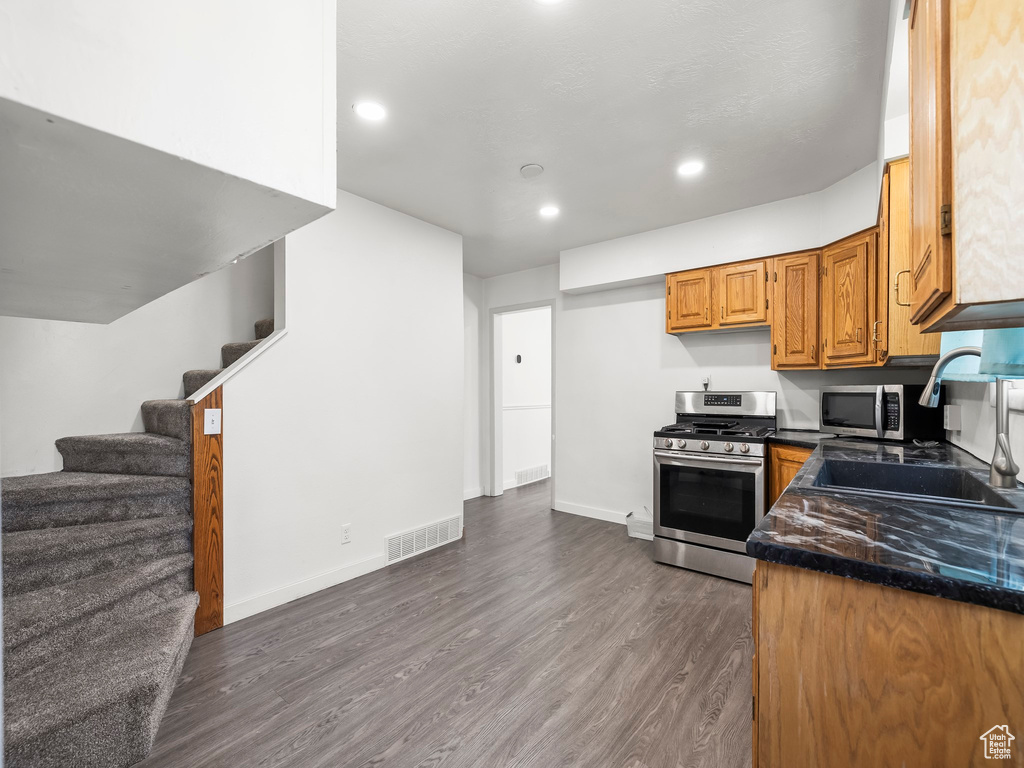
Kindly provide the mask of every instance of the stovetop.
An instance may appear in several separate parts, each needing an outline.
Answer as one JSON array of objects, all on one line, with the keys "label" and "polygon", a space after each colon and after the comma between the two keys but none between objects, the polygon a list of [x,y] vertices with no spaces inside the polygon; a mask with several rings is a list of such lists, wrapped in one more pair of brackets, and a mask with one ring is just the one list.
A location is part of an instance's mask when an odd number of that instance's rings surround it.
[{"label": "stovetop", "polygon": [[766,438],[774,434],[776,427],[775,392],[676,392],[676,422],[661,428],[654,433],[656,449],[683,450],[719,453],[731,453],[735,450],[741,453],[763,454],[763,446],[755,451],[753,446],[762,446]]},{"label": "stovetop", "polygon": [[710,436],[729,436],[749,438],[763,438],[770,435],[774,430],[768,426],[758,425],[742,425],[737,422],[710,423],[678,422],[677,423],[665,426],[655,432],[655,436],[669,436],[674,437],[679,435]]}]

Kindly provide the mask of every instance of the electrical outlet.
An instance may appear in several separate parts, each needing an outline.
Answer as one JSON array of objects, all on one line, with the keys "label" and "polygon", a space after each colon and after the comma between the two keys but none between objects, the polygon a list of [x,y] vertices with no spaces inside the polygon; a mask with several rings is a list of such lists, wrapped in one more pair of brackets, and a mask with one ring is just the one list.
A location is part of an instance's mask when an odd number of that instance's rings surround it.
[{"label": "electrical outlet", "polygon": [[342,544],[346,544],[351,542],[351,524],[344,524],[342,527]]},{"label": "electrical outlet", "polygon": [[217,435],[221,434],[221,409],[204,409],[204,435]]}]

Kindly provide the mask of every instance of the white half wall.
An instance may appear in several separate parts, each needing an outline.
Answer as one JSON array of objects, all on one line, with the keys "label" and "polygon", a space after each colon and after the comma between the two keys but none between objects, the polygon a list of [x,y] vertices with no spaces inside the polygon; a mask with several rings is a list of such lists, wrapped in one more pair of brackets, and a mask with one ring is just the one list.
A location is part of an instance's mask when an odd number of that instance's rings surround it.
[{"label": "white half wall", "polygon": [[[462,514],[463,476],[464,300],[460,236],[339,190],[336,211],[285,238],[287,335],[224,386],[225,620],[231,622],[385,565],[384,536]],[[352,542],[341,545],[341,527],[351,523]]]},{"label": "white half wall", "polygon": [[560,255],[560,289],[572,294],[652,282],[662,282],[666,273],[819,247],[858,231],[874,226],[877,220],[880,186],[878,165],[873,163],[819,192],[563,251]]},{"label": "white half wall", "polygon": [[483,495],[483,481],[481,459],[483,449],[481,427],[483,418],[480,381],[481,369],[481,325],[485,314],[483,310],[483,281],[475,276],[463,273],[464,378],[464,441],[463,496],[466,500]]},{"label": "white half wall", "polygon": [[63,463],[53,444],[57,438],[72,435],[142,431],[140,404],[147,399],[170,399],[183,397],[182,374],[189,369],[219,368],[221,344],[254,339],[253,322],[273,315],[273,254],[270,246],[229,267],[188,284],[107,325],[0,316],[0,420],[3,424],[0,477],[60,470]]},{"label": "white half wall", "polygon": [[173,3],[95,0],[85,3],[54,3],[14,0],[5,3],[0,18],[0,97],[5,98],[145,146],[329,207],[334,205],[336,181],[336,2],[330,0],[283,3],[268,0],[183,0]]}]

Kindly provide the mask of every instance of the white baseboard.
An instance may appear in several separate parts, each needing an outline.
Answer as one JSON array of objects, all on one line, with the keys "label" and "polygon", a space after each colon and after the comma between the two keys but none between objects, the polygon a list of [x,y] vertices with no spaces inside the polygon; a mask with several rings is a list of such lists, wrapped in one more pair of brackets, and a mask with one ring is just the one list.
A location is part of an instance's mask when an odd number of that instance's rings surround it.
[{"label": "white baseboard", "polygon": [[476,487],[469,489],[464,489],[463,494],[463,500],[465,501],[477,498],[483,495],[483,487]]},{"label": "white baseboard", "polygon": [[262,594],[230,605],[226,605],[224,611],[224,623],[229,624],[313,593],[361,576],[386,566],[386,555],[380,554]]},{"label": "white baseboard", "polygon": [[627,513],[613,511],[585,506],[556,500],[553,508],[557,511],[568,513],[623,525],[626,525],[626,521]]}]

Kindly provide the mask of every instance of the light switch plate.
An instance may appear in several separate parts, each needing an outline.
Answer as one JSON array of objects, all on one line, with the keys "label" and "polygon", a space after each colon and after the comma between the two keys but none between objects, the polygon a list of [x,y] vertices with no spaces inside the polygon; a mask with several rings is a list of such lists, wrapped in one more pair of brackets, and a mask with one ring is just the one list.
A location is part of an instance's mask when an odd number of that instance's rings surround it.
[{"label": "light switch plate", "polygon": [[222,411],[219,409],[204,409],[204,435],[217,435],[221,434],[221,419]]},{"label": "light switch plate", "polygon": [[957,431],[962,429],[962,407],[959,405],[944,405],[944,429],[948,430]]}]

